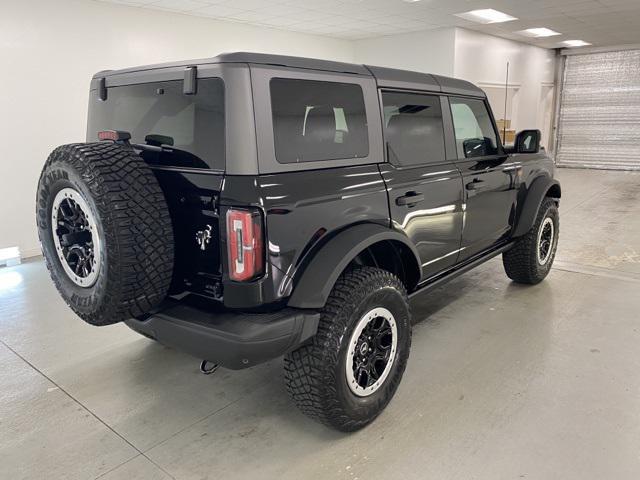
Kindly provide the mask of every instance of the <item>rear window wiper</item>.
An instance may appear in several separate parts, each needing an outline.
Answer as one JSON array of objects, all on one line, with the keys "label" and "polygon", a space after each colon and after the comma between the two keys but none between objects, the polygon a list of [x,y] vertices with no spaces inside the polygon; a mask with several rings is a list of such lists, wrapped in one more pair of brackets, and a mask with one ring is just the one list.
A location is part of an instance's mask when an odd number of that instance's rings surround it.
[{"label": "rear window wiper", "polygon": [[172,149],[166,147],[172,147],[174,143],[174,139],[172,137],[163,135],[151,134],[145,136],[145,144],[130,143],[131,135],[128,131],[110,130],[98,132],[98,137],[100,141],[110,140],[116,143],[122,144],[138,150],[158,152],[167,151],[172,151]]},{"label": "rear window wiper", "polygon": [[144,150],[152,152],[160,152],[167,149],[167,147],[173,147],[174,138],[167,135],[160,135],[153,133],[151,133],[143,138],[146,143],[132,143],[131,146],[140,150]]},{"label": "rear window wiper", "polygon": [[133,147],[142,150],[160,152],[168,149],[165,147],[171,147],[174,145],[174,141],[173,137],[157,134],[149,134],[145,136],[145,144],[132,144]]},{"label": "rear window wiper", "polygon": [[155,146],[159,146],[163,145],[172,146],[174,145],[174,141],[173,137],[157,134],[147,134],[144,139],[147,145]]}]

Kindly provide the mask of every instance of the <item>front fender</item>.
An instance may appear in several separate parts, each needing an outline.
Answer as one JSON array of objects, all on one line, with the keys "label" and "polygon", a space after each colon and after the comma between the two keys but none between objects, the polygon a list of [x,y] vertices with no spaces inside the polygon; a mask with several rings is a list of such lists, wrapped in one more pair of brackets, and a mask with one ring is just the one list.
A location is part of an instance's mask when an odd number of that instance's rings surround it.
[{"label": "front fender", "polygon": [[302,308],[323,308],[335,283],[340,275],[354,258],[365,249],[378,242],[388,240],[401,242],[411,250],[415,258],[416,266],[420,269],[420,262],[417,250],[407,237],[396,231],[376,224],[361,224],[346,229],[338,234],[326,243],[315,255],[305,269],[295,287],[288,303],[289,307]]},{"label": "front fender", "polygon": [[533,181],[527,192],[523,207],[521,211],[515,228],[513,233],[513,237],[517,237],[525,235],[532,227],[541,204],[548,192],[552,192],[552,197],[556,198],[560,198],[561,190],[560,184],[557,180],[545,175],[537,178]]}]

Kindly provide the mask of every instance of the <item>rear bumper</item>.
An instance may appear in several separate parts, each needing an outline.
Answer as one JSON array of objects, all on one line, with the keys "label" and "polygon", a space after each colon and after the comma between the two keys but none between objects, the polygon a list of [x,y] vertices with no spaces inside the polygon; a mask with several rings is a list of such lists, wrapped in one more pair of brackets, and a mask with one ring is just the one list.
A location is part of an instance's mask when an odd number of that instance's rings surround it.
[{"label": "rear bumper", "polygon": [[213,313],[186,305],[174,304],[144,320],[131,319],[124,321],[128,326],[142,335],[152,338],[165,345],[190,354],[201,360],[208,360],[231,369],[239,369],[246,368],[277,357],[296,348],[316,333],[320,314],[314,311],[286,308],[273,313],[263,314],[231,313]]}]

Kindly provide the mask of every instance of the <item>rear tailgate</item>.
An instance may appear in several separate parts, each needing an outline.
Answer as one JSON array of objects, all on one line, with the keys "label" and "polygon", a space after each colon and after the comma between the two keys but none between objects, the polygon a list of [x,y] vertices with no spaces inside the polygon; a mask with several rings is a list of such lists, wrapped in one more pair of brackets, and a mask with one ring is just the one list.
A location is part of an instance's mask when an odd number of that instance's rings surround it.
[{"label": "rear tailgate", "polygon": [[131,133],[131,143],[146,162],[153,168],[165,195],[173,222],[175,243],[175,263],[171,294],[177,294],[187,291],[218,298],[221,294],[220,232],[217,205],[224,177],[225,165],[225,131],[224,86],[220,78],[199,79],[197,93],[185,94],[182,80],[159,81],[109,87],[103,100],[96,94],[90,95],[87,141],[96,141],[101,130],[119,130]]},{"label": "rear tailgate", "polygon": [[163,167],[153,167],[167,200],[174,228],[175,250],[175,260],[172,293],[179,293],[186,291],[202,294],[216,298],[221,297],[221,276],[220,225],[217,205],[224,177],[224,174],[183,172]]}]

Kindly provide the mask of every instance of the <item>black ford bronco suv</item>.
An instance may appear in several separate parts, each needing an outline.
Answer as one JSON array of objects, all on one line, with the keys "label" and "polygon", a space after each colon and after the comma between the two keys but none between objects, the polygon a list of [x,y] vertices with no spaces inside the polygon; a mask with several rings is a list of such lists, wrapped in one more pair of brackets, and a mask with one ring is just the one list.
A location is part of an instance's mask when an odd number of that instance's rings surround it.
[{"label": "black ford bronco suv", "polygon": [[384,409],[396,391],[408,361],[411,338],[410,296],[437,286],[501,253],[507,275],[515,282],[537,284],[547,276],[555,256],[559,227],[558,203],[561,193],[552,162],[540,147],[539,130],[519,132],[513,147],[503,147],[485,93],[468,82],[439,76],[368,66],[263,54],[235,53],[208,59],[99,72],[91,82],[87,142],[56,147],[43,168],[37,195],[37,223],[44,256],[56,287],[74,312],[93,326],[124,322],[132,329],[163,344],[232,369],[246,368],[284,354],[284,376],[288,392],[303,412],[339,430],[352,431],[369,423]]}]

